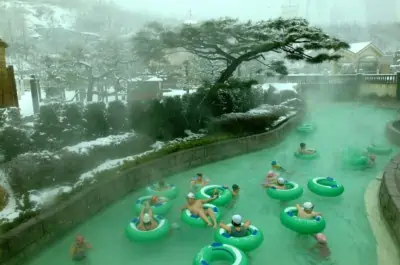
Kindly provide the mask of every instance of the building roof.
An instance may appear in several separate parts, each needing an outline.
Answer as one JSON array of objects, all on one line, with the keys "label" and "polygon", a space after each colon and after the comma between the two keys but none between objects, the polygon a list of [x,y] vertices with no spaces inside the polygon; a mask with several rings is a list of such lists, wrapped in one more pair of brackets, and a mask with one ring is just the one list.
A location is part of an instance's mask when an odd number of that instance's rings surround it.
[{"label": "building roof", "polygon": [[359,52],[368,46],[369,45],[373,43],[369,41],[367,42],[361,42],[355,43],[351,43],[350,46],[349,50],[354,53],[358,53]]}]

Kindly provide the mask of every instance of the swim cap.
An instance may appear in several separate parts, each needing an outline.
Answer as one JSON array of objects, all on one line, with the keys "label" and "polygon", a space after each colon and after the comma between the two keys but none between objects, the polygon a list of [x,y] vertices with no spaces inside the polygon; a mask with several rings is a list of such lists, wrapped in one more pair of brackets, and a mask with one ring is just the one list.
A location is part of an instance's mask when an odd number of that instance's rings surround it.
[{"label": "swim cap", "polygon": [[276,174],[272,171],[269,171],[268,174],[268,176],[274,176]]},{"label": "swim cap", "polygon": [[277,183],[280,184],[284,184],[285,183],[285,179],[281,177],[280,176],[277,180]]},{"label": "swim cap", "polygon": [[236,224],[241,224],[242,222],[242,216],[240,215],[233,215],[232,218],[232,222]]},{"label": "swim cap", "polygon": [[147,223],[151,222],[151,218],[149,214],[147,213],[146,212],[143,216],[143,221],[142,219],[143,223]]},{"label": "swim cap", "polygon": [[277,165],[277,161],[273,161],[272,160],[271,165]]},{"label": "swim cap", "polygon": [[303,204],[303,208],[307,210],[312,210],[314,206],[313,205],[311,202],[306,202]]},{"label": "swim cap", "polygon": [[315,235],[315,237],[318,242],[325,243],[327,242],[327,240],[326,236],[322,233],[319,233]]},{"label": "swim cap", "polygon": [[190,192],[187,194],[187,198],[194,199],[195,198],[195,194],[193,192]]}]

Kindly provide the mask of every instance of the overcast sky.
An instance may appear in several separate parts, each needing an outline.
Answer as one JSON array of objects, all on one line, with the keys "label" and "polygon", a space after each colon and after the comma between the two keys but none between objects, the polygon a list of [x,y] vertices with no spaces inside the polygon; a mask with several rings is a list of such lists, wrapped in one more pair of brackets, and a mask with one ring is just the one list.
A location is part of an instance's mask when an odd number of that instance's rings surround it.
[{"label": "overcast sky", "polygon": [[[392,20],[400,21],[400,0],[290,0],[205,0],[113,0],[118,4],[127,8],[138,11],[147,11],[165,16],[187,19],[189,18],[189,10],[192,10],[192,20],[225,16],[238,17],[242,19],[251,19],[258,20],[281,16],[282,14],[282,5],[298,5],[297,14],[304,17],[307,16],[312,23],[328,23],[341,21],[346,22],[354,22],[365,23],[366,21],[375,22],[379,20],[383,21]],[[368,6],[365,4],[368,2],[373,3]],[[307,2],[309,7],[307,8]]]}]

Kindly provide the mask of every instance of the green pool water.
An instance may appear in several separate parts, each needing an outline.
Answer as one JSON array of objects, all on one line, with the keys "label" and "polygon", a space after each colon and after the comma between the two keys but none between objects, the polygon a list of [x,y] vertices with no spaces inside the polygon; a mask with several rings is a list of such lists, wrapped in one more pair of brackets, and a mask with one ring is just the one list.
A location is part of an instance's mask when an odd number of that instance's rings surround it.
[{"label": "green pool water", "polygon": [[[285,141],[272,148],[207,165],[171,176],[168,181],[177,184],[181,191],[180,195],[174,202],[174,207],[167,217],[173,222],[178,222],[181,226],[167,239],[149,244],[133,244],[124,236],[124,229],[133,217],[133,205],[137,197],[143,194],[143,191],[136,192],[111,206],[76,229],[30,261],[28,265],[62,265],[73,264],[69,256],[69,249],[76,234],[82,234],[94,246],[86,260],[81,264],[106,265],[144,264],[151,265],[165,264],[184,265],[191,264],[193,258],[202,247],[212,242],[215,229],[195,229],[179,222],[179,208],[184,202],[184,196],[189,186],[190,179],[198,172],[202,172],[211,179],[211,183],[231,185],[235,183],[241,186],[241,197],[233,210],[225,210],[223,220],[229,222],[231,214],[238,213],[253,222],[264,234],[265,239],[260,248],[251,253],[250,264],[260,265],[265,264],[294,265],[325,264],[352,265],[358,264],[369,265],[377,265],[376,242],[367,221],[363,195],[368,184],[383,168],[391,156],[377,156],[377,164],[375,168],[359,171],[341,169],[340,153],[343,148],[352,147],[365,147],[373,141],[380,143],[384,142],[384,126],[387,121],[393,119],[396,115],[395,111],[374,108],[353,103],[336,103],[312,107],[309,119],[317,125],[317,131],[310,135],[302,135],[292,132]],[[332,252],[331,260],[321,262],[307,251],[313,244],[313,240],[306,236],[299,236],[282,226],[279,219],[279,213],[284,209],[285,205],[270,199],[260,185],[263,181],[271,160],[277,160],[281,165],[294,172],[287,177],[305,187],[304,195],[297,201],[289,202],[286,206],[311,200],[315,205],[317,211],[322,211],[327,223],[325,232]],[[307,180],[317,176],[331,176],[340,181],[345,187],[345,192],[341,197],[333,198],[320,197],[311,193],[306,187]],[[305,161],[294,158],[293,153],[301,141],[319,150],[321,155],[319,159],[312,161]]]}]

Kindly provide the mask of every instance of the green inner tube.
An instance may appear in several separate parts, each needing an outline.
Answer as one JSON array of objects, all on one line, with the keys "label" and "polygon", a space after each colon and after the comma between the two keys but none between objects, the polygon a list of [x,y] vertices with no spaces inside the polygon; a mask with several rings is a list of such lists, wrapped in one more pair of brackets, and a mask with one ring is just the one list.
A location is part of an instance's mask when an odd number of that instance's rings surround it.
[{"label": "green inner tube", "polygon": [[193,265],[211,265],[217,262],[227,262],[227,264],[238,265],[248,265],[248,259],[246,255],[240,250],[233,246],[216,242],[210,245],[203,248],[201,250],[196,256],[193,261]]},{"label": "green inner tube", "polygon": [[287,182],[285,183],[286,189],[284,190],[276,189],[275,187],[271,187],[266,189],[266,193],[273,199],[279,200],[282,201],[289,201],[294,200],[300,197],[303,193],[303,188],[298,185],[297,183],[291,182]]},{"label": "green inner tube", "polygon": [[157,240],[167,236],[168,235],[170,230],[170,226],[168,220],[160,216],[155,215],[153,216],[154,220],[158,223],[158,225],[155,229],[148,231],[142,231],[137,228],[137,226],[139,223],[139,218],[137,217],[132,220],[125,230],[126,234],[127,237],[132,241],[137,241],[141,242]]},{"label": "green inner tube", "polygon": [[213,193],[216,189],[219,194],[218,198],[214,199],[216,200],[211,201],[213,205],[219,206],[223,206],[229,204],[232,200],[232,194],[230,190],[220,185],[208,185],[201,188],[200,189],[196,194],[196,198],[199,199],[207,199],[212,198]]},{"label": "green inner tube", "polygon": [[391,153],[393,149],[387,146],[376,145],[372,145],[368,147],[367,146],[367,150],[370,154],[371,153],[378,155],[386,155]]},{"label": "green inner tube", "polygon": [[338,182],[334,179],[330,177],[322,178],[324,177],[317,177],[310,180],[309,180],[307,185],[309,190],[318,195],[328,197],[335,197],[341,195],[344,191],[344,187]]},{"label": "green inner tube", "polygon": [[364,169],[368,167],[369,167],[369,159],[367,156],[363,155],[354,155],[352,156],[345,156],[343,160],[343,161],[345,165],[346,166],[353,169]]},{"label": "green inner tube", "polygon": [[300,234],[314,234],[322,232],[325,229],[326,225],[324,218],[320,216],[316,217],[312,219],[304,219],[297,216],[298,212],[296,207],[288,207],[281,213],[280,217],[281,223],[287,228]]},{"label": "green inner tube", "polygon": [[[187,224],[192,225],[190,226],[202,228],[207,227],[207,224],[197,215],[192,214],[189,209],[185,209],[185,210],[181,212],[181,220]],[[221,213],[220,209],[216,206],[212,204],[204,204],[203,207],[205,209],[211,208],[214,213],[214,214],[216,218],[218,224],[221,219]],[[211,223],[212,221],[211,219],[208,215],[208,219]]]},{"label": "green inner tube", "polygon": [[[250,225],[247,231],[247,235],[244,237],[233,237],[225,230],[221,228],[216,231],[215,235],[215,239],[216,241],[224,244],[231,245],[247,253],[248,252],[252,251],[259,247],[262,243],[264,239],[264,237],[261,231],[256,227],[252,225]],[[228,224],[228,226],[232,227],[233,225],[232,224]]]},{"label": "green inner tube", "polygon": [[314,131],[315,129],[315,128],[312,124],[308,124],[306,123],[301,125],[296,128],[297,132],[304,133],[309,133]]},{"label": "green inner tube", "polygon": [[172,199],[176,198],[177,196],[178,191],[176,186],[172,184],[166,184],[165,186],[166,188],[161,190],[159,189],[157,184],[155,184],[147,187],[146,190],[147,195],[153,195],[165,197]]},{"label": "green inner tube", "polygon": [[297,152],[294,153],[294,156],[300,159],[307,160],[311,160],[315,159],[319,157],[319,152],[317,151],[311,154],[304,154]]},{"label": "green inner tube", "polygon": [[[160,197],[158,198],[162,201],[164,201],[160,203],[155,205],[151,205],[151,208],[154,214],[160,215],[164,215],[171,209],[172,205],[171,201],[168,198],[164,197]],[[135,211],[138,213],[140,213],[143,207],[145,202],[150,200],[152,196],[144,196],[137,199],[135,205]]]}]

